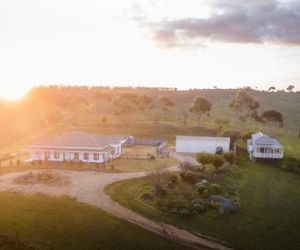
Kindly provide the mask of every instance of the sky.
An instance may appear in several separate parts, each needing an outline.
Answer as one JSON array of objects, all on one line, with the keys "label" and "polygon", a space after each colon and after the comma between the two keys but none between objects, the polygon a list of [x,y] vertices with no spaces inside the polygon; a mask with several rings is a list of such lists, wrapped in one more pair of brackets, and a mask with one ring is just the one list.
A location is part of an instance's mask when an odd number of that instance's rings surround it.
[{"label": "sky", "polygon": [[128,0],[124,1],[107,0],[0,0],[0,98],[9,99],[21,98],[31,87],[43,84],[68,85],[155,86],[176,87],[180,89],[199,88],[233,88],[247,86],[262,89],[275,86],[279,89],[286,88],[290,83],[300,90],[300,2],[293,0],[254,0],[250,1],[238,0]]}]

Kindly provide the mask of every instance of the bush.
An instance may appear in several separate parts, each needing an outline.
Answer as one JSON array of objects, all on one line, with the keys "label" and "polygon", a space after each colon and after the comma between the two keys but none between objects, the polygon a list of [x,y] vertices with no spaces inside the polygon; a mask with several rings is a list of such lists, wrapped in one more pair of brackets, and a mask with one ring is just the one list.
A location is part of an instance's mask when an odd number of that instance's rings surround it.
[{"label": "bush", "polygon": [[221,194],[222,192],[222,188],[219,184],[215,184],[213,183],[209,185],[205,191],[205,194],[208,195]]},{"label": "bush", "polygon": [[180,180],[180,175],[179,177],[178,173],[172,172],[169,177],[172,184],[178,184]]},{"label": "bush", "polygon": [[228,152],[224,154],[224,156],[225,160],[231,164],[231,166],[234,162],[234,153],[232,152]]},{"label": "bush", "polygon": [[189,183],[194,184],[196,183],[200,176],[200,175],[194,172],[190,171],[184,171],[180,173],[181,178],[185,181]]},{"label": "bush", "polygon": [[159,183],[155,183],[154,188],[154,192],[156,195],[161,197],[167,195],[168,193],[165,187]]},{"label": "bush", "polygon": [[223,156],[221,155],[215,155],[213,159],[212,165],[213,163],[214,167],[218,168],[222,166],[224,164],[225,160]]},{"label": "bush", "polygon": [[148,159],[151,160],[156,160],[156,157],[153,155],[149,155]]},{"label": "bush", "polygon": [[198,155],[197,153],[196,160],[203,165],[206,165],[212,163],[215,155],[213,154],[203,153],[199,153]]},{"label": "bush", "polygon": [[152,201],[153,200],[153,196],[152,195],[148,193],[144,193],[141,197],[141,199],[143,199],[145,201]]},{"label": "bush", "polygon": [[179,166],[182,171],[189,171],[187,170],[195,172],[200,170],[200,168],[199,167],[194,165],[191,162],[187,161],[183,161],[185,162],[181,162],[180,161]]},{"label": "bush", "polygon": [[179,198],[175,199],[171,199],[161,200],[159,204],[160,206],[159,208],[164,211],[168,213],[173,214],[184,216],[189,216],[193,215],[193,209],[191,203],[187,200]]}]

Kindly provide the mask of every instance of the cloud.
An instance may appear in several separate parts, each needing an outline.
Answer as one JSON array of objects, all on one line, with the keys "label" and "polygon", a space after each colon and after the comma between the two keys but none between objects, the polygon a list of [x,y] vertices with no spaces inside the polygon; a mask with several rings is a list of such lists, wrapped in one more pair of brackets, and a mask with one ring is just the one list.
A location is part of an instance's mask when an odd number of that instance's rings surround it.
[{"label": "cloud", "polygon": [[160,46],[169,47],[180,47],[193,45],[194,46],[204,45],[210,41],[217,41],[229,43],[250,43],[261,44],[266,43],[277,44],[287,46],[300,46],[300,3],[297,1],[291,1],[281,2],[274,0],[256,0],[249,2],[242,0],[233,1],[225,0],[220,1],[215,1],[212,7],[212,14],[207,18],[186,18],[175,20],[165,20],[158,22],[143,21],[143,26],[150,30],[153,38]]}]

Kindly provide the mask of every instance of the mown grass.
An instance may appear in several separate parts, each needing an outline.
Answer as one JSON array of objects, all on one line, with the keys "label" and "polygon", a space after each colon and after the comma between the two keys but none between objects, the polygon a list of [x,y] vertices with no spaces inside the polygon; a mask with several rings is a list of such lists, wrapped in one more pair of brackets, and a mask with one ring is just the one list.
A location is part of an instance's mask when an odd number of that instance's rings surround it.
[{"label": "mown grass", "polygon": [[[205,234],[226,242],[238,249],[300,249],[299,231],[300,225],[300,180],[299,176],[286,172],[275,167],[260,163],[254,164],[247,159],[247,156],[242,155],[238,162],[240,169],[240,175],[236,177],[241,185],[240,200],[243,209],[237,214],[232,214],[221,217],[214,213],[209,213],[193,218],[184,218],[172,216],[161,212],[140,202],[139,197],[144,192],[149,192],[150,183],[147,177],[135,180],[128,180],[115,183],[109,186],[106,190],[111,197],[121,204],[146,216],[155,220],[168,222],[191,231]],[[230,177],[227,181],[233,181]]]},{"label": "mown grass", "polygon": [[178,162],[175,158],[171,157],[169,158],[157,158],[154,160],[149,160],[129,159],[118,159],[114,160],[111,164],[114,166],[113,169],[118,171],[125,172],[149,171],[152,170],[165,168],[171,166],[176,165]]},{"label": "mown grass", "polygon": [[[0,193],[0,234],[5,235],[13,239],[17,239],[22,242],[37,249],[103,249],[168,249],[189,249],[189,248],[163,238],[108,214],[99,209],[75,201],[68,198],[51,198],[39,195],[28,196],[11,193]],[[0,249],[4,249],[1,245]]]}]

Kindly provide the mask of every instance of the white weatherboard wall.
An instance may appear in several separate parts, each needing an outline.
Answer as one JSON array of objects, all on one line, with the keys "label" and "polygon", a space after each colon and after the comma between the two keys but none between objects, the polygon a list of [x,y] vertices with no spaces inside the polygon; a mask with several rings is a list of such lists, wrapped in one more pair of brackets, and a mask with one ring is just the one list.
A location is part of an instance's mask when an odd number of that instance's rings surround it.
[{"label": "white weatherboard wall", "polygon": [[218,147],[222,147],[223,148],[223,152],[229,152],[230,150],[230,138],[226,137],[211,137],[189,136],[177,136],[176,141],[176,152],[181,153],[212,153],[212,154],[216,153],[216,151]]}]

